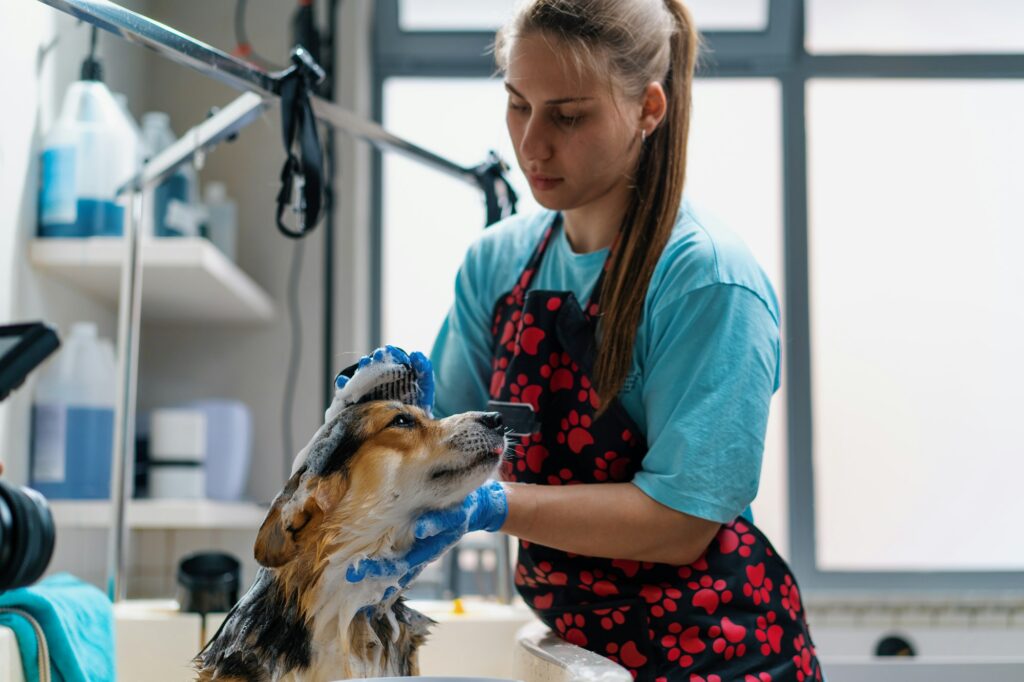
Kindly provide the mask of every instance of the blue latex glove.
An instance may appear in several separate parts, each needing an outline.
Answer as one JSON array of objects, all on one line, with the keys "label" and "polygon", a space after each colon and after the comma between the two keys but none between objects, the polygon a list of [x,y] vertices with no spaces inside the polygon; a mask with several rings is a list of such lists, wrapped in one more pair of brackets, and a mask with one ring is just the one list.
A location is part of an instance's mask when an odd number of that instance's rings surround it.
[{"label": "blue latex glove", "polygon": [[[404,588],[422,571],[425,566],[439,557],[467,532],[481,530],[495,532],[503,525],[508,513],[507,495],[503,486],[498,482],[492,480],[470,493],[462,503],[445,509],[426,512],[417,519],[414,528],[415,542],[404,556],[394,559],[365,559],[348,567],[345,578],[354,584],[366,578],[390,578],[399,577],[399,585]],[[385,598],[393,594],[394,590],[390,588],[385,594]]]},{"label": "blue latex glove", "polygon": [[360,359],[353,376],[349,377],[339,374],[335,380],[336,390],[334,399],[324,419],[328,420],[346,406],[367,400],[395,400],[420,407],[431,415],[434,398],[434,381],[431,363],[423,353],[415,352],[408,354],[395,346],[385,346]]}]

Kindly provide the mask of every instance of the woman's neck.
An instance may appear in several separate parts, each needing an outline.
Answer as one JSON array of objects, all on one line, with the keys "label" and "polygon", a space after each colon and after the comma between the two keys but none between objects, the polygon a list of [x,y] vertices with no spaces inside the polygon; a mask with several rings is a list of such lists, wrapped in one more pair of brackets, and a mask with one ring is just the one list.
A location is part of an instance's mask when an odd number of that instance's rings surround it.
[{"label": "woman's neck", "polygon": [[632,191],[631,185],[625,183],[610,191],[603,196],[583,206],[563,211],[563,225],[569,243],[574,253],[589,253],[611,246],[620,230]]}]

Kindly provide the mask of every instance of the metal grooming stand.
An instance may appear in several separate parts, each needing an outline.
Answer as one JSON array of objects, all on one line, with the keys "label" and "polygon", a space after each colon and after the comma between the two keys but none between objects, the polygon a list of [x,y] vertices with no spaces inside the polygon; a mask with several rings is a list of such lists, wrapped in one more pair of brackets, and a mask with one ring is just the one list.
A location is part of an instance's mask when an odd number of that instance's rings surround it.
[{"label": "metal grooming stand", "polygon": [[[292,70],[268,73],[164,25],[105,0],[39,0],[44,3],[131,42],[146,46],[167,58],[244,92],[241,96],[208,119],[190,129],[178,141],[149,161],[136,177],[118,191],[127,198],[128,208],[125,226],[118,320],[118,391],[112,471],[112,517],[108,571],[108,593],[113,602],[126,598],[127,549],[126,500],[131,498],[135,447],[135,411],[141,307],[142,271],[137,230],[144,214],[142,197],[180,167],[244,129],[280,98],[281,79]],[[309,95],[317,120],[373,144],[382,151],[396,152],[480,188],[482,181],[477,173],[389,133],[384,128],[313,94]],[[505,604],[511,600],[512,588],[508,537],[498,534],[498,597]]]}]

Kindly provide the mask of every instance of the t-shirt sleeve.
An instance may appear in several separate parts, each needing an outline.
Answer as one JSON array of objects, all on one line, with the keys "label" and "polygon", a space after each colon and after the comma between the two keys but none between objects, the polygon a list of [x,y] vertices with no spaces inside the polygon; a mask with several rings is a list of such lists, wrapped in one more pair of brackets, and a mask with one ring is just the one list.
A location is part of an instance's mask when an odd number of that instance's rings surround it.
[{"label": "t-shirt sleeve", "polygon": [[490,374],[490,319],[492,302],[483,300],[490,288],[483,275],[488,271],[482,262],[483,256],[479,242],[470,249],[456,277],[454,302],[445,319],[432,349],[431,358],[435,376],[435,417],[439,418],[466,411],[485,410],[488,399],[487,378]]},{"label": "t-shirt sleeve", "polygon": [[678,511],[720,523],[732,522],[757,495],[770,400],[777,386],[780,347],[778,324],[765,302],[750,289],[736,284],[711,284],[657,306],[651,316],[649,344],[644,351],[642,397],[645,411],[649,450],[633,482],[651,498]]}]

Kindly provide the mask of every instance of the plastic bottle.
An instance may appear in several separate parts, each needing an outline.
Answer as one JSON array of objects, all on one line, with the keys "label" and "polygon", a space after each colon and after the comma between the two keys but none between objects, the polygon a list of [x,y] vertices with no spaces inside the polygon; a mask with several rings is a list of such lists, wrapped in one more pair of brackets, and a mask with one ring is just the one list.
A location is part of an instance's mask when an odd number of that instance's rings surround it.
[{"label": "plastic bottle", "polygon": [[205,205],[207,213],[207,220],[205,224],[206,235],[214,245],[218,247],[231,261],[236,261],[237,251],[237,205],[227,197],[226,188],[223,182],[209,182],[205,188]]},{"label": "plastic bottle", "polygon": [[123,234],[124,208],[116,202],[116,190],[130,178],[137,156],[139,142],[127,118],[109,90],[99,79],[100,68],[95,63],[89,71],[83,65],[83,79],[71,84],[64,98],[59,116],[43,142],[39,204],[39,235],[43,237],[85,237],[94,235],[111,236]]},{"label": "plastic bottle", "polygon": [[[175,217],[191,215],[187,212],[198,204],[197,175],[193,166],[186,162],[154,190],[154,215],[153,222],[155,235],[159,237],[184,236],[187,222],[183,220],[175,221]],[[170,126],[170,116],[164,112],[146,112],[142,118],[142,132],[147,158],[152,158],[178,140]],[[171,209],[172,221],[168,223],[168,208],[174,201],[184,205],[185,211]]]},{"label": "plastic bottle", "polygon": [[30,485],[48,497],[55,499],[109,499],[114,423],[115,391],[115,369],[113,348],[110,341],[98,339],[95,323],[77,323],[72,326],[66,343],[43,373],[36,387],[33,407],[32,448]]},{"label": "plastic bottle", "polygon": [[128,106],[127,95],[114,91],[113,96],[131,129],[135,142],[135,156],[132,162],[130,172],[134,174],[138,173],[142,168],[145,162],[145,148],[143,144],[141,128],[134,118]]}]

